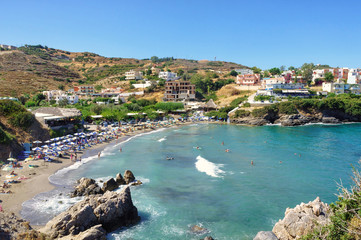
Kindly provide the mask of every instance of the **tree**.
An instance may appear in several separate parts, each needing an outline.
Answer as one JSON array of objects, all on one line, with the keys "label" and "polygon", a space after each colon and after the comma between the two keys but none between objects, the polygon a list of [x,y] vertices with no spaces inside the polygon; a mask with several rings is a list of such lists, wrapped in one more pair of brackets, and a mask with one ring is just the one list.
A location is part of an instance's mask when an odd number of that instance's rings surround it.
[{"label": "tree", "polygon": [[333,74],[330,72],[326,72],[325,74],[325,78],[324,76],[326,82],[333,82],[334,78]]},{"label": "tree", "polygon": [[286,70],[286,66],[282,65],[280,68],[281,73],[282,72]]},{"label": "tree", "polygon": [[184,70],[182,69],[178,69],[177,74],[179,75],[177,76],[182,76],[184,74]]},{"label": "tree", "polygon": [[95,85],[94,89],[95,87],[95,90],[99,91],[104,87],[101,85]]},{"label": "tree", "polygon": [[313,70],[315,67],[313,63],[304,63],[301,67],[303,79],[304,78],[308,84],[309,85],[310,85],[312,81],[313,71]]},{"label": "tree", "polygon": [[235,77],[239,74],[234,70],[232,70],[230,73],[230,75]]},{"label": "tree", "polygon": [[256,67],[257,66],[255,66],[251,68],[255,74],[257,74],[261,73],[262,70],[261,69]]},{"label": "tree", "polygon": [[267,71],[264,71],[264,77],[270,77],[270,75],[269,71],[265,70]]},{"label": "tree", "polygon": [[149,59],[153,62],[154,62],[154,63],[159,61],[159,58],[157,56],[153,56]]},{"label": "tree", "polygon": [[149,67],[146,71],[146,75],[148,75],[148,76],[152,74],[152,71]]},{"label": "tree", "polygon": [[273,68],[269,69],[270,74],[273,75],[280,75],[281,74],[281,70],[278,68]]},{"label": "tree", "polygon": [[37,93],[34,97],[33,95],[33,100],[36,104],[38,107],[41,101],[46,99],[45,95],[44,95],[40,93],[38,95]]},{"label": "tree", "polygon": [[291,66],[287,69],[293,71],[293,70],[297,69],[293,66]]},{"label": "tree", "polygon": [[65,85],[60,84],[59,86],[58,84],[58,89],[63,91],[65,87],[63,86]]},{"label": "tree", "polygon": [[61,107],[63,107],[67,105],[68,105],[68,99],[66,98],[64,98],[58,101],[58,105]]}]

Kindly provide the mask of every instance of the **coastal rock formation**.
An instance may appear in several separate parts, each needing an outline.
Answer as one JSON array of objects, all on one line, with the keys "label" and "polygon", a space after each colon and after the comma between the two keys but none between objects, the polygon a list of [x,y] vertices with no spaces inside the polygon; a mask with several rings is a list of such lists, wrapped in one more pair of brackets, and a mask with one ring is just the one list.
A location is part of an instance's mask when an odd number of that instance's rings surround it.
[{"label": "coastal rock formation", "polygon": [[135,178],[133,174],[130,170],[126,170],[124,173],[124,180],[126,184],[128,184],[136,180],[135,179]]},{"label": "coastal rock formation", "polygon": [[80,233],[80,234],[73,236],[75,235],[69,235],[61,238],[58,240],[95,240],[93,239],[102,240],[106,240],[106,234],[107,234],[104,228],[99,224],[99,225],[94,226],[85,231]]},{"label": "coastal rock formation", "polygon": [[283,126],[295,126],[302,125],[313,122],[318,122],[318,119],[311,117],[305,116],[301,114],[293,114],[291,115],[284,115],[282,116],[273,123],[277,124],[279,123]]},{"label": "coastal rock formation", "polygon": [[306,204],[302,203],[294,208],[292,209],[287,208],[286,210],[284,219],[276,223],[272,231],[277,237],[280,240],[289,240],[298,239],[302,236],[312,232],[315,227],[327,225],[330,221],[329,217],[330,209],[328,205],[320,201],[319,196],[315,200]]},{"label": "coastal rock formation", "polygon": [[278,239],[275,234],[271,231],[260,231],[260,233],[259,231],[253,240],[278,240]]},{"label": "coastal rock formation", "polygon": [[322,119],[322,123],[326,123],[337,124],[342,122],[338,119],[334,117],[325,117],[325,115]]},{"label": "coastal rock formation", "polygon": [[211,236],[207,236],[202,240],[214,240]]},{"label": "coastal rock formation", "polygon": [[263,118],[247,117],[243,117],[245,118],[238,118],[230,119],[231,123],[240,124],[251,125],[256,126],[260,126],[268,124],[272,123],[271,122]]},{"label": "coastal rock formation", "polygon": [[122,226],[126,226],[137,223],[140,219],[137,209],[133,204],[129,187],[127,187],[120,193],[108,191],[102,195],[92,195],[77,203],[64,212],[60,214],[48,222],[44,228],[40,229],[40,231],[54,238],[60,238],[69,235],[77,235],[99,224],[108,232],[114,231],[115,230]]},{"label": "coastal rock formation", "polygon": [[104,192],[98,185],[94,179],[84,178],[82,178],[77,181],[78,183],[78,184],[75,188],[75,190],[71,193],[71,197],[81,196],[85,196],[97,194],[103,194]]},{"label": "coastal rock formation", "polygon": [[29,231],[32,229],[28,222],[24,220],[19,218],[13,213],[8,213],[0,212],[0,239],[5,239],[3,240],[12,239],[16,239],[20,237],[18,236]]},{"label": "coastal rock formation", "polygon": [[119,187],[119,183],[118,185],[117,182],[112,178],[108,180],[109,181],[104,182],[102,189],[103,192],[112,191],[118,188]]},{"label": "coastal rock formation", "polygon": [[193,225],[191,228],[191,232],[195,234],[200,234],[198,235],[204,234],[209,232],[207,229],[197,225]]},{"label": "coastal rock formation", "polygon": [[116,179],[115,180],[118,185],[125,185],[126,184],[124,179],[120,173],[119,172],[116,176]]}]

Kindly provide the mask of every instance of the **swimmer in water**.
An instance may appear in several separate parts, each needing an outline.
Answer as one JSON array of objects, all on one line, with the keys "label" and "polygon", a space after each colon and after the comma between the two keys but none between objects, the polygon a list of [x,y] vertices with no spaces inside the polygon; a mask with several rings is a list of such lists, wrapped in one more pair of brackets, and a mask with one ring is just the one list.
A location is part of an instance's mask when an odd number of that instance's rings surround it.
[{"label": "swimmer in water", "polygon": [[252,167],[254,164],[253,159],[251,162]]},{"label": "swimmer in water", "polygon": [[221,145],[224,145],[224,141],[223,140]]},{"label": "swimmer in water", "polygon": [[226,148],[225,152],[229,152],[231,150],[227,149]]},{"label": "swimmer in water", "polygon": [[101,152],[98,152],[98,158],[100,158]]},{"label": "swimmer in water", "polygon": [[200,149],[198,145],[196,148],[196,149]]}]

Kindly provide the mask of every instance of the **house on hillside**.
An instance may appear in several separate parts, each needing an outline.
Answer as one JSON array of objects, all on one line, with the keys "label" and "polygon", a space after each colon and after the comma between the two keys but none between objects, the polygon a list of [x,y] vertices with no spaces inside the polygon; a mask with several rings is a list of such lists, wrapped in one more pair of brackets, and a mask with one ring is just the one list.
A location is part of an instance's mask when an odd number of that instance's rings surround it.
[{"label": "house on hillside", "polygon": [[174,73],[166,71],[164,72],[159,72],[159,73],[158,77],[167,81],[171,80],[175,80],[177,77],[177,73]]},{"label": "house on hillside", "polygon": [[9,45],[1,44],[0,43],[0,48],[1,48],[9,50],[16,50],[17,48],[17,47]]},{"label": "house on hillside", "polygon": [[58,90],[52,90],[50,91],[43,91],[43,95],[45,95],[47,101],[55,100],[57,105],[58,104],[60,103],[58,102],[64,99],[67,99],[69,105],[70,104],[74,104],[78,103],[79,100],[77,95],[73,94],[68,94],[64,91]]},{"label": "house on hillside", "polygon": [[75,86],[73,89],[74,93],[80,95],[90,95],[94,94],[94,86],[88,85],[90,86]]},{"label": "house on hillside", "polygon": [[68,132],[70,132],[74,129],[74,125],[79,124],[80,124],[80,117],[82,116],[81,111],[75,108],[68,108],[48,107],[42,107],[32,111],[38,121],[44,126],[53,130],[56,130],[63,129]]},{"label": "house on hillside", "polygon": [[240,75],[249,75],[254,74],[253,70],[244,68],[245,69],[235,69],[236,72]]},{"label": "house on hillside", "polygon": [[332,82],[328,83],[324,82],[322,84],[322,90],[325,92],[339,94],[348,93],[357,94],[357,95],[361,94],[361,84],[345,84],[344,82],[338,81],[336,82]]},{"label": "house on hillside", "polygon": [[143,79],[143,73],[139,71],[129,70],[131,71],[129,71],[125,73],[126,79],[127,80],[139,80]]},{"label": "house on hillside", "polygon": [[260,74],[245,74],[243,75],[237,75],[236,80],[236,84],[243,85],[260,85]]}]

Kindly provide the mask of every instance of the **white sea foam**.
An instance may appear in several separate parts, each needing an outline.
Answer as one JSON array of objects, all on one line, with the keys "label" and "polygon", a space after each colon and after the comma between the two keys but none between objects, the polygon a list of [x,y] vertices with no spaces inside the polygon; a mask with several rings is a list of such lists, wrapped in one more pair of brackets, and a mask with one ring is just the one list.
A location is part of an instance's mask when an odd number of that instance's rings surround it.
[{"label": "white sea foam", "polygon": [[223,176],[221,175],[225,174],[225,171],[221,170],[220,168],[224,166],[223,164],[216,164],[211,162],[204,158],[200,156],[196,157],[197,161],[195,164],[196,167],[198,171],[203,172],[210,176],[218,178],[222,178]]},{"label": "white sea foam", "polygon": [[160,139],[159,138],[158,142],[162,142],[166,140],[166,137],[164,137]]}]

